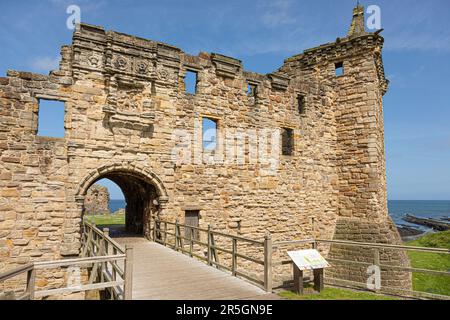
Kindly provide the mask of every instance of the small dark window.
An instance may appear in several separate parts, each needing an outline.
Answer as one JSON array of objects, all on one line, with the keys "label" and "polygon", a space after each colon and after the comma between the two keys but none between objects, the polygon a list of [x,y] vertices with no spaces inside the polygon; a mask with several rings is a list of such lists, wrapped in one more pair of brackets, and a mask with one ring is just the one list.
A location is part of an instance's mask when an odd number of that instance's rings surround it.
[{"label": "small dark window", "polygon": [[306,96],[302,94],[299,94],[297,97],[298,106],[298,110],[301,115],[305,114],[306,110]]},{"label": "small dark window", "polygon": [[202,125],[202,138],[203,150],[206,151],[212,151],[216,150],[217,142],[217,120],[208,118],[203,118]]},{"label": "small dark window", "polygon": [[58,138],[64,138],[65,134],[64,121],[65,111],[65,107],[64,102],[51,100],[39,99],[38,118],[38,126],[37,135],[42,136]]},{"label": "small dark window", "polygon": [[190,228],[191,227],[199,228],[199,219],[200,213],[199,215],[199,210],[186,210],[185,213],[185,238],[190,239],[192,236],[192,239],[197,240],[199,239],[199,231],[198,229]]},{"label": "small dark window", "polygon": [[282,128],[281,136],[282,140],[282,155],[289,156],[293,155],[294,147],[294,130],[289,128]]},{"label": "small dark window", "polygon": [[198,76],[197,72],[188,70],[186,73],[185,78],[185,86],[186,92],[195,95],[197,92],[197,88]]},{"label": "small dark window", "polygon": [[339,63],[335,63],[335,72],[336,76],[340,76],[344,74],[344,67],[343,62],[337,62]]},{"label": "small dark window", "polygon": [[253,84],[248,84],[247,95],[249,97],[256,97],[257,93],[257,85]]}]

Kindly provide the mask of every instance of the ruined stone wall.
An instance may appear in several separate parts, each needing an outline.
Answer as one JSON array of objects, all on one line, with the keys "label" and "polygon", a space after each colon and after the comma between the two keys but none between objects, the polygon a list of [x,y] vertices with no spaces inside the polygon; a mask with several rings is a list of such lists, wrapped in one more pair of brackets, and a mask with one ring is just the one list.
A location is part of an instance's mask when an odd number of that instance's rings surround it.
[{"label": "ruined stone wall", "polygon": [[85,214],[99,215],[110,214],[110,210],[109,205],[110,197],[109,192],[107,188],[99,185],[95,184],[90,187],[85,197],[84,208],[85,206]]},{"label": "ruined stone wall", "polygon": [[[197,56],[191,56],[172,46],[105,30],[98,27],[83,24],[75,31],[72,46],[63,48],[60,69],[47,76],[12,71],[0,80],[0,193],[0,271],[36,259],[48,260],[79,254],[80,227],[86,192],[100,178],[109,178],[121,187],[127,199],[127,210],[143,211],[145,236],[149,236],[148,220],[151,214],[158,214],[164,219],[184,219],[184,210],[200,210],[200,226],[213,225],[214,229],[261,240],[269,231],[274,241],[302,239],[313,237],[332,239],[335,232],[336,222],[341,216],[368,219],[381,224],[387,222],[382,115],[380,82],[385,80],[373,58],[379,36],[365,36],[358,40],[332,44],[289,59],[277,72],[265,75],[244,71],[241,61],[217,54],[201,53]],[[276,130],[289,127],[294,133],[294,153],[289,156],[280,155],[282,150],[276,150],[279,160],[275,169],[269,164],[250,160],[250,145],[256,143],[251,131]],[[231,131],[247,133],[239,161],[234,157],[226,158],[224,163],[210,160],[220,154],[220,146],[214,156],[201,149],[201,123],[203,117],[214,118],[218,124],[220,145]],[[39,97],[65,101],[65,138],[57,139],[36,136]],[[197,93],[193,96],[184,90],[184,76],[189,69],[198,73]],[[187,161],[173,160],[181,139],[187,138],[187,146],[195,139],[199,143],[187,151]],[[349,74],[337,79],[332,72],[336,60],[344,60]],[[246,95],[248,83],[258,86],[256,97]],[[298,95],[305,95],[306,109],[299,112]],[[275,253],[275,260],[286,259],[284,252]],[[287,267],[276,272],[290,274]]]}]

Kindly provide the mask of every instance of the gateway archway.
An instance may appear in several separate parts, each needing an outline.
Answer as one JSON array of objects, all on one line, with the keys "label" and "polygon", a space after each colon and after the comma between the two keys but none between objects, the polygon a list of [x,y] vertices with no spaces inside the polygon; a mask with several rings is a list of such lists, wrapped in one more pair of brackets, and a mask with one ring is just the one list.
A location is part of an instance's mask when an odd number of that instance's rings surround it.
[{"label": "gateway archway", "polygon": [[78,191],[79,199],[82,203],[82,209],[84,215],[84,197],[91,186],[101,179],[109,179],[119,186],[124,195],[126,204],[125,211],[125,234],[140,235],[150,238],[150,225],[152,215],[159,215],[164,206],[167,201],[167,194],[160,179],[152,172],[144,168],[133,166],[125,166],[111,165],[97,170],[93,172],[82,182]]}]

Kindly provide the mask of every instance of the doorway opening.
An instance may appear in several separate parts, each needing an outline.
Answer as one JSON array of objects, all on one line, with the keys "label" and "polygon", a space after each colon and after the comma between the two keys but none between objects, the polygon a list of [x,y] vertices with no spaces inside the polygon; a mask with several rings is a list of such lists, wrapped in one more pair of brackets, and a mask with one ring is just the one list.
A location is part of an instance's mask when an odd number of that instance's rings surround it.
[{"label": "doorway opening", "polygon": [[[151,235],[151,222],[152,216],[156,215],[159,210],[158,194],[156,186],[144,176],[140,174],[128,171],[119,171],[104,173],[91,182],[85,193],[83,214],[85,218],[96,224],[99,228],[109,228],[111,237],[144,237],[150,239]],[[92,215],[92,208],[100,208],[104,209],[105,196],[99,195],[100,191],[104,192],[106,188],[108,192],[108,210],[103,210],[105,214],[101,215],[99,210]],[[95,194],[100,199],[102,204],[96,206],[92,204],[92,199]]]}]

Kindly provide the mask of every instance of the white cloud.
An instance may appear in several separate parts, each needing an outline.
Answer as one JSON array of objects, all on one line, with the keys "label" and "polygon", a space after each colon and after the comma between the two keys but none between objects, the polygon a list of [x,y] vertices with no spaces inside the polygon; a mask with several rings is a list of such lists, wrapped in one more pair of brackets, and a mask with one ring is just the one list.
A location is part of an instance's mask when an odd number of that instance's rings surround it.
[{"label": "white cloud", "polygon": [[31,66],[35,71],[44,72],[48,72],[52,70],[56,70],[59,68],[59,64],[60,58],[58,57],[55,58],[51,57],[40,57],[32,61]]},{"label": "white cloud", "polygon": [[386,30],[384,34],[386,41],[386,50],[395,51],[428,51],[445,53],[450,52],[450,25],[447,12],[448,12],[448,4],[441,5],[437,5],[431,1],[422,1],[418,2],[411,2],[406,5],[403,3],[391,3],[385,4],[382,8],[386,13],[383,18],[386,22],[385,26]]},{"label": "white cloud", "polygon": [[274,27],[282,25],[292,24],[296,22],[297,20],[293,13],[292,6],[293,2],[290,0],[275,0],[263,5],[262,7],[264,11],[261,17],[261,20],[264,25],[270,27]]}]

